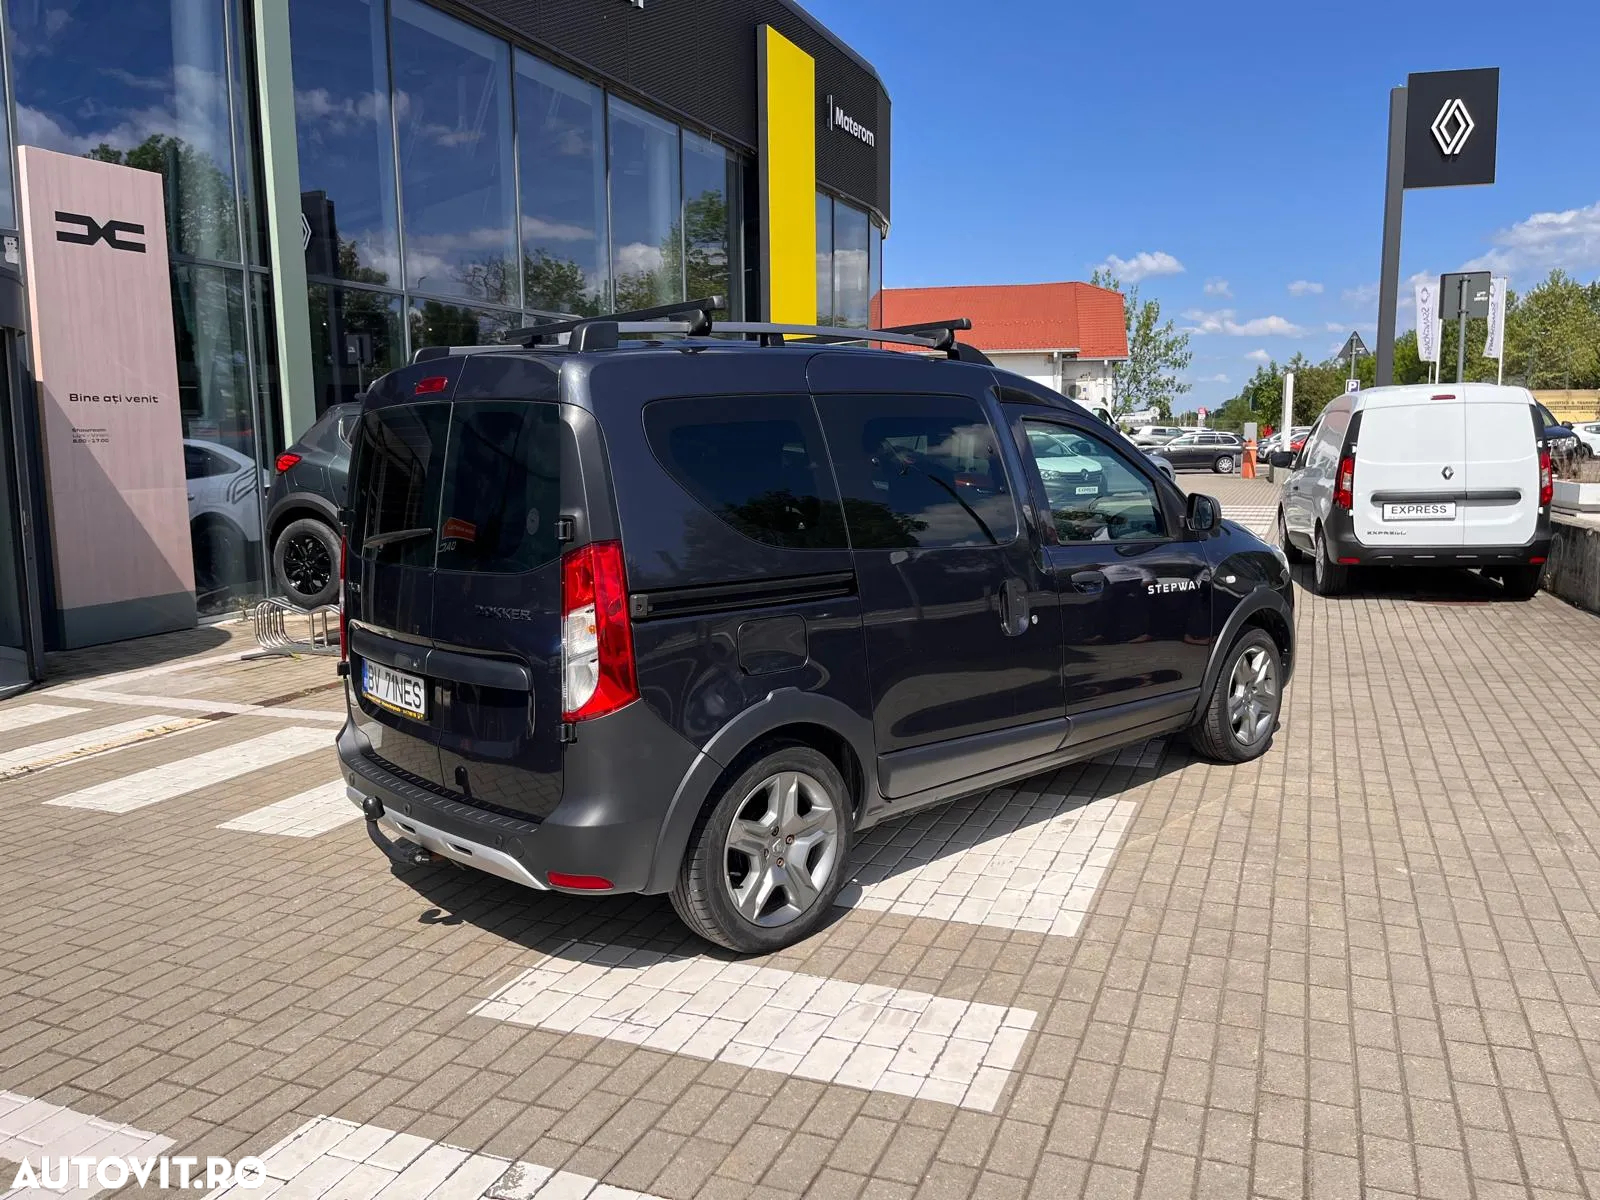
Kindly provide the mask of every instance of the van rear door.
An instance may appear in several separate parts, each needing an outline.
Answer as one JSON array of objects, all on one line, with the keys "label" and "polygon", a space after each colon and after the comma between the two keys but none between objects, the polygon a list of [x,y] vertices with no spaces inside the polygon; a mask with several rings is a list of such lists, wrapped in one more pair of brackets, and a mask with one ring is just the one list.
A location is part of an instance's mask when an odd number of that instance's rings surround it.
[{"label": "van rear door", "polygon": [[1464,544],[1466,509],[1459,496],[1465,486],[1466,428],[1463,404],[1457,391],[1408,388],[1374,392],[1363,404],[1355,456],[1352,518],[1355,535],[1364,546],[1405,551],[1415,548],[1452,547]]},{"label": "van rear door", "polygon": [[369,742],[374,759],[450,796],[519,816],[544,817],[561,796],[561,541],[563,454],[576,454],[559,403],[516,400],[458,400],[453,403],[402,404],[371,410],[362,420],[352,482],[353,519],[349,553],[353,718]]},{"label": "van rear door", "polygon": [[1464,406],[1466,435],[1465,504],[1465,544],[1470,547],[1497,547],[1520,546],[1532,539],[1537,528],[1539,503],[1539,447],[1531,399],[1522,389],[1469,387]]}]

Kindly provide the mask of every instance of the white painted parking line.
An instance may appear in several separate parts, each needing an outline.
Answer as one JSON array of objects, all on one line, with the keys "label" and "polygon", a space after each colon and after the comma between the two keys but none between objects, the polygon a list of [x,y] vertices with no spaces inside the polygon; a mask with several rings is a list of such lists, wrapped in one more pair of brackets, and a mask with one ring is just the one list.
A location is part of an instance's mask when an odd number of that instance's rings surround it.
[{"label": "white painted parking line", "polygon": [[84,708],[36,703],[0,709],[0,733],[8,733],[39,724],[90,711]]},{"label": "white painted parking line", "polygon": [[332,755],[333,739],[327,730],[291,726],[235,745],[228,746],[117,778],[45,802],[49,805],[124,814],[160,801],[223,782],[321,749]]},{"label": "white painted parking line", "polygon": [[1031,1010],[948,999],[917,991],[846,982],[765,967],[609,945],[573,942],[540,961],[472,1010],[477,1015],[548,1029],[628,1042],[663,1051],[877,1091],[933,1100],[992,1112],[1038,1015]]},{"label": "white painted parking line", "polygon": [[349,801],[343,780],[335,780],[286,799],[252,811],[218,826],[222,829],[303,838],[314,837],[361,818],[363,814]]},{"label": "white painted parking line", "polygon": [[66,761],[85,757],[205,724],[197,719],[162,714],[153,716],[145,716],[50,740],[0,754],[0,779],[31,772]]},{"label": "white painted parking line", "polygon": [[[37,1173],[43,1158],[150,1156],[163,1154],[174,1145],[173,1139],[18,1094],[0,1091],[0,1159],[18,1163],[27,1160]],[[86,1189],[23,1188],[15,1194],[36,1197],[64,1197],[85,1198],[100,1190],[96,1184]],[[0,1188],[10,1188],[11,1180],[0,1181]]]},{"label": "white painted parking line", "polygon": [[260,1188],[237,1187],[210,1192],[202,1200],[263,1200],[270,1196],[314,1198],[318,1200],[522,1200],[660,1200],[647,1194],[603,1184],[588,1176],[468,1151],[379,1127],[320,1116],[304,1124],[262,1155],[268,1179]]},{"label": "white painted parking line", "polygon": [[1277,510],[1275,506],[1230,506],[1225,505],[1223,515],[1226,519],[1234,521],[1260,536],[1275,531]]},{"label": "white painted parking line", "polygon": [[1042,793],[1032,799],[1003,788],[943,808],[869,829],[861,835],[851,854],[851,878],[835,903],[849,907],[1074,937],[1137,805],[1133,800]]},{"label": "white painted parking line", "polygon": [[114,704],[144,706],[210,714],[246,715],[302,721],[325,721],[342,725],[346,717],[344,709],[324,710],[145,694],[120,693],[93,686],[59,688],[54,694],[66,698]]}]

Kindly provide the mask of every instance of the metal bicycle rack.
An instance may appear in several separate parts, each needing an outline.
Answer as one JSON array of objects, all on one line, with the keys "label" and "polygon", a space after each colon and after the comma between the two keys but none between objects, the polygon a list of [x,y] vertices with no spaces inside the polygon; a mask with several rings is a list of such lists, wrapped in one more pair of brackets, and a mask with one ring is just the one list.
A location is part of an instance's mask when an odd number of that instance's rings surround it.
[{"label": "metal bicycle rack", "polygon": [[[280,598],[268,598],[257,603],[250,612],[256,639],[263,655],[295,655],[300,654],[335,655],[339,654],[339,608],[335,605],[325,605],[309,610],[301,609]],[[291,620],[303,624],[303,631],[297,628],[291,633]]]}]

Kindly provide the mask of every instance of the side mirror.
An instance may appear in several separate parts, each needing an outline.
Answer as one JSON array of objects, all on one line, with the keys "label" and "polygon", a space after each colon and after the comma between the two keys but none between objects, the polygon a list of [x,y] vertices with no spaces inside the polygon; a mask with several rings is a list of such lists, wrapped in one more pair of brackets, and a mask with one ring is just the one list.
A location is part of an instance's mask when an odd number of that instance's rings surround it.
[{"label": "side mirror", "polygon": [[1269,463],[1274,469],[1287,468],[1293,463],[1295,456],[1293,452],[1285,450],[1275,450],[1269,453]]},{"label": "side mirror", "polygon": [[1562,421],[1560,424],[1569,430],[1573,428],[1573,421]]},{"label": "side mirror", "polygon": [[1219,502],[1214,498],[1196,493],[1188,496],[1186,516],[1186,525],[1191,532],[1202,533],[1212,531],[1220,524],[1221,510]]}]

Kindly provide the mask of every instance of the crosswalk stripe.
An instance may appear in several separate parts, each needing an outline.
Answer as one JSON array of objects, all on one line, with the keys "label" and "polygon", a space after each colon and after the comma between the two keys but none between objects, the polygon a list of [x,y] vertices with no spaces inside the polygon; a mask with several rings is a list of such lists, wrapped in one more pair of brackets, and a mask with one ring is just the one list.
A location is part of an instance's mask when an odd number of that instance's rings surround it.
[{"label": "crosswalk stripe", "polygon": [[318,1115],[261,1154],[267,1177],[259,1188],[235,1187],[209,1192],[201,1200],[263,1200],[267,1197],[311,1197],[327,1200],[483,1200],[661,1200],[648,1194],[603,1183],[589,1176],[470,1151],[377,1126]]},{"label": "crosswalk stripe", "polygon": [[39,724],[90,711],[84,708],[38,703],[33,703],[0,710],[0,732],[11,732]]},{"label": "crosswalk stripe", "polygon": [[347,798],[345,785],[342,780],[336,780],[255,810],[219,825],[219,829],[303,838],[314,837],[361,818],[362,814]]},{"label": "crosswalk stripe", "polygon": [[38,769],[72,758],[79,757],[203,724],[197,719],[158,714],[154,716],[145,716],[50,740],[0,754],[0,779]]},{"label": "crosswalk stripe", "polygon": [[333,743],[329,730],[290,726],[244,742],[150,768],[131,775],[109,780],[46,802],[53,806],[89,809],[113,813],[124,813],[225,781],[320,749],[332,753]]},{"label": "crosswalk stripe", "polygon": [[994,1109],[1038,1014],[1031,1010],[950,999],[912,990],[846,982],[766,967],[610,945],[572,942],[527,970],[471,1010],[474,1014],[524,1025],[632,1043],[663,1051],[986,1111]]},{"label": "crosswalk stripe", "polygon": [[[0,1159],[18,1163],[27,1160],[37,1170],[43,1157],[59,1158],[80,1156],[96,1158],[161,1155],[175,1144],[173,1139],[16,1093],[0,1091]],[[16,1194],[37,1197],[88,1196],[99,1190],[97,1185],[88,1189],[68,1191],[24,1189]],[[0,1181],[0,1188],[9,1188],[11,1179]]]}]

